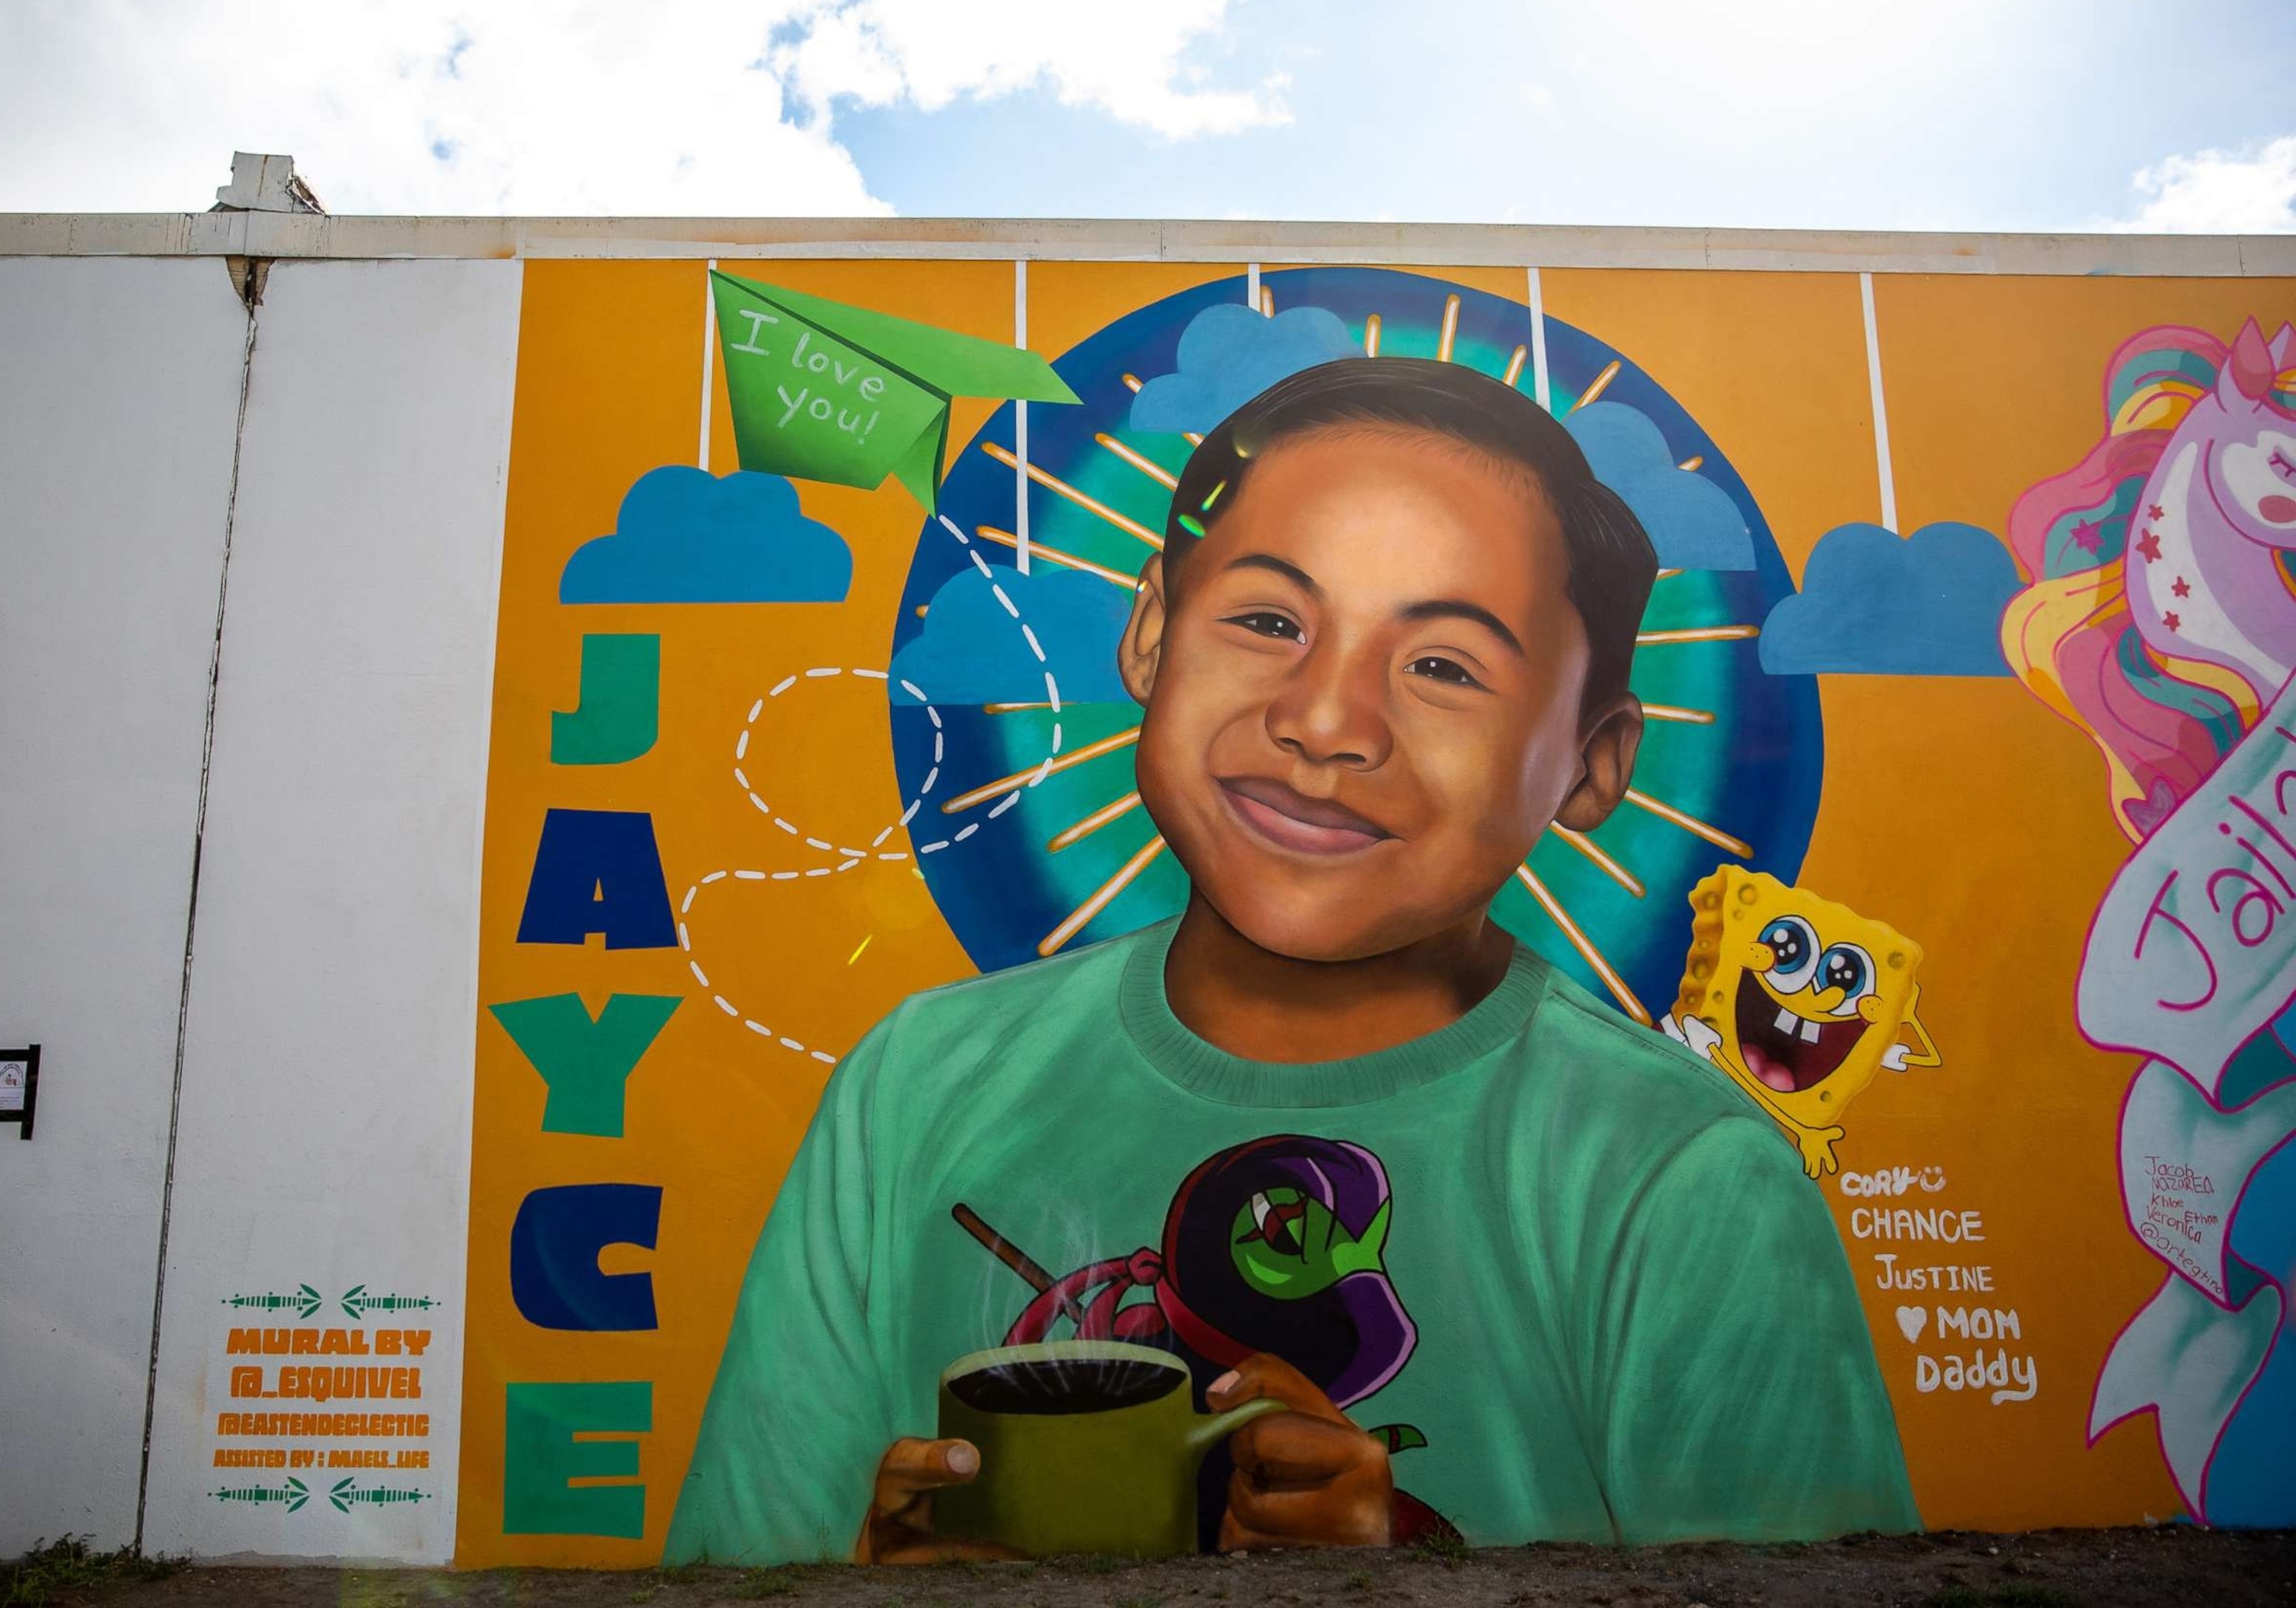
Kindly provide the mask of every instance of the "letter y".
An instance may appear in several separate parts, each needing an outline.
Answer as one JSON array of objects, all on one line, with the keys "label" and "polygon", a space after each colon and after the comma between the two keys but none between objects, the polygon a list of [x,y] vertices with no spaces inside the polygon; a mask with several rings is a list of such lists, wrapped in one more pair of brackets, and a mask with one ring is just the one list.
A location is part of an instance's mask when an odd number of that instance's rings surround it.
[{"label": "letter y", "polygon": [[578,994],[569,993],[493,1005],[488,1008],[543,1079],[548,1090],[541,1124],[542,1131],[617,1138],[623,1136],[626,1082],[681,1001],[681,996],[612,995],[594,1022]]}]

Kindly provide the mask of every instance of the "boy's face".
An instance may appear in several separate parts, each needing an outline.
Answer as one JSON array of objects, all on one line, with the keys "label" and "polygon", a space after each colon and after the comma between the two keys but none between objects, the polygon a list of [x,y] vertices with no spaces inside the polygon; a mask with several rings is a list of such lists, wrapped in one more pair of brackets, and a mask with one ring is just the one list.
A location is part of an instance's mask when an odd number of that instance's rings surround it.
[{"label": "boy's face", "polygon": [[1527,477],[1445,438],[1402,430],[1334,429],[1283,440],[1253,465],[1247,491],[1185,559],[1176,598],[1152,559],[1119,656],[1128,685],[1146,707],[1136,764],[1142,798],[1201,897],[1259,947],[1298,959],[1340,961],[1389,952],[1480,917],[1553,820],[1585,830],[1606,817],[1627,785],[1642,717],[1630,696],[1581,714],[1588,654],[1585,628],[1567,593],[1567,558],[1558,523]]}]

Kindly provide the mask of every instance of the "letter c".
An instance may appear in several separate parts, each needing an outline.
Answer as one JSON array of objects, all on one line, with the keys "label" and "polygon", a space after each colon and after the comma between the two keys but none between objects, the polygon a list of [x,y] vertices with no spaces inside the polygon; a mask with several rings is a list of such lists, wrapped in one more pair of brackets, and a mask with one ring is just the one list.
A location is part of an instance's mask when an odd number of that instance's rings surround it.
[{"label": "letter c", "polygon": [[521,1204],[510,1235],[510,1283],[514,1303],[529,1321],[545,1328],[588,1332],[653,1331],[658,1326],[651,1273],[605,1274],[598,1266],[599,1254],[608,1245],[630,1244],[650,1250],[656,1245],[662,1190],[659,1186],[605,1183],[545,1187],[531,1191]]}]

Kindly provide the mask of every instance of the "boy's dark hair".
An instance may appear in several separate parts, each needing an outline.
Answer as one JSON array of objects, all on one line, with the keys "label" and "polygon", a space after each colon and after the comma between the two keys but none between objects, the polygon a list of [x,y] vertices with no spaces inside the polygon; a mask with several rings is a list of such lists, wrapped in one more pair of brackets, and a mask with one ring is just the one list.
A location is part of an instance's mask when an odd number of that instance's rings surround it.
[{"label": "boy's dark hair", "polygon": [[1584,454],[1570,433],[1531,397],[1470,367],[1431,360],[1398,357],[1357,357],[1333,361],[1292,374],[1244,404],[1201,440],[1182,471],[1167,520],[1163,561],[1168,585],[1201,533],[1236,505],[1255,461],[1282,439],[1333,427],[1394,428],[1439,434],[1524,470],[1535,480],[1559,521],[1567,553],[1569,597],[1587,632],[1589,661],[1582,707],[1590,708],[1628,689],[1635,641],[1658,568],[1654,549],[1641,523],[1619,495],[1595,479]]}]

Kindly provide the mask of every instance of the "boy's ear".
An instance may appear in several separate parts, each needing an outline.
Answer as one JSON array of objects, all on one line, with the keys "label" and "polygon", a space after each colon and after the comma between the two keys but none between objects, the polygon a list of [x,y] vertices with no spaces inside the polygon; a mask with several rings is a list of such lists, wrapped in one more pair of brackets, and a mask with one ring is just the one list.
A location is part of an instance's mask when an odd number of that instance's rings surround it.
[{"label": "boy's ear", "polygon": [[1555,823],[1577,832],[1588,832],[1604,821],[1619,804],[1630,784],[1645,720],[1639,700],[1630,693],[1622,693],[1595,712],[1583,730],[1580,777],[1555,812]]},{"label": "boy's ear", "polygon": [[1119,673],[1128,693],[1144,706],[1149,703],[1155,684],[1167,616],[1166,587],[1161,554],[1150,555],[1142,569],[1132,612],[1119,643],[1118,657]]}]

